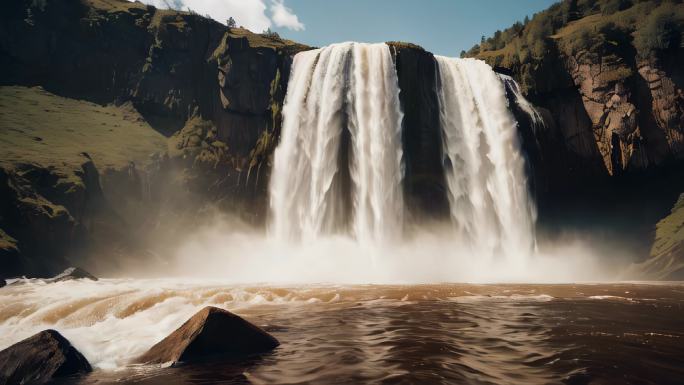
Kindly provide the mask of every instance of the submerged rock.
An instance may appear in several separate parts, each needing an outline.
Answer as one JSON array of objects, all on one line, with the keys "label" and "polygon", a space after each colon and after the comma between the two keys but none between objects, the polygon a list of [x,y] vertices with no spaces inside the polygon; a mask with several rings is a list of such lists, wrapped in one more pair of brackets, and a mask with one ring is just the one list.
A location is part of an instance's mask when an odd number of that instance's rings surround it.
[{"label": "submerged rock", "polygon": [[57,282],[70,280],[77,279],[88,279],[96,281],[99,279],[86,271],[80,268],[76,267],[71,267],[66,269],[61,273],[47,281],[52,282]]},{"label": "submerged rock", "polygon": [[46,330],[17,343],[0,352],[0,385],[11,384],[38,384],[47,382],[54,378],[90,372],[92,368],[86,358],[71,345],[69,341],[55,330]]},{"label": "submerged rock", "polygon": [[209,306],[198,312],[175,331],[151,348],[136,360],[137,363],[154,364],[185,362],[194,361],[212,356],[229,356],[235,358],[240,358],[271,350],[278,346],[279,342],[272,336],[263,330],[240,317],[223,309]]}]

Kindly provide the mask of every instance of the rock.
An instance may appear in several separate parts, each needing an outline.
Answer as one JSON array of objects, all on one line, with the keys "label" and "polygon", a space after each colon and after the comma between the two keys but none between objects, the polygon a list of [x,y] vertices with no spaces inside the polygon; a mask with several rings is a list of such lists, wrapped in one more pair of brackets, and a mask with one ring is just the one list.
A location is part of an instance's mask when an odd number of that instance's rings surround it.
[{"label": "rock", "polygon": [[648,60],[643,60],[638,63],[638,71],[648,90],[647,102],[650,96],[651,103],[645,105],[651,112],[654,119],[653,125],[655,130],[659,131],[658,143],[661,147],[660,152],[662,157],[671,154],[680,158],[684,153],[684,90],[678,87],[675,79],[681,76],[681,67],[668,73],[663,70],[661,61],[657,57],[653,57]]},{"label": "rock", "polygon": [[96,281],[99,279],[86,271],[80,268],[76,267],[71,267],[64,270],[63,272],[52,278],[46,281],[53,282],[58,282],[71,280],[76,279],[87,279]]},{"label": "rock", "polygon": [[440,217],[448,212],[447,188],[443,168],[442,152],[434,150],[442,147],[437,95],[436,90],[438,78],[434,56],[419,46],[400,42],[388,42],[396,67],[398,84],[400,89],[399,97],[404,115],[402,123],[403,159],[405,168],[404,191],[406,202],[413,215],[420,216]]},{"label": "rock", "polygon": [[28,383],[35,384],[45,383],[56,377],[61,377],[90,372],[92,368],[84,356],[79,352],[60,334],[54,330],[46,330],[17,343],[0,352],[0,385],[11,384],[24,384]]},{"label": "rock", "polygon": [[157,364],[195,361],[212,356],[227,356],[235,358],[240,358],[269,351],[278,346],[279,342],[267,332],[236,315],[225,310],[210,306],[204,308],[193,316],[179,328],[161,341],[156,344],[136,360],[137,363],[150,364]]},{"label": "rock", "polygon": [[0,279],[0,288],[6,286],[6,281],[4,279]]}]

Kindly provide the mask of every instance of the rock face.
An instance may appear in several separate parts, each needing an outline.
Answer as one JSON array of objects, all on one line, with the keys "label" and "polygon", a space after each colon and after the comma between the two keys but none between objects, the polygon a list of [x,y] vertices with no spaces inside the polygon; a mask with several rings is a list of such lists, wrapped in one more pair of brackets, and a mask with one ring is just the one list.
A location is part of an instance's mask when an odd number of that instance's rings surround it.
[{"label": "rock face", "polygon": [[[656,126],[662,130],[659,139],[662,147],[661,152],[667,155],[667,151],[679,158],[684,152],[684,90],[674,82],[675,77],[682,77],[681,67],[670,69],[669,73],[665,71],[660,59],[655,55],[647,60],[643,60],[638,63],[638,72],[640,76],[647,85],[651,100],[650,106]],[[681,50],[672,54],[680,57],[670,58],[681,65],[684,54]],[[643,107],[648,108],[648,103]]]},{"label": "rock face", "polygon": [[23,384],[37,384],[49,382],[53,378],[75,375],[81,373],[89,373],[92,369],[87,360],[62,336],[55,330],[45,330],[10,347],[0,352],[0,385]]},{"label": "rock face", "polygon": [[[29,144],[3,138],[0,154],[0,277],[28,276],[49,277],[75,263],[94,271],[122,264],[117,260],[128,254],[137,261],[147,258],[147,239],[174,238],[190,223],[196,223],[216,208],[241,215],[247,222],[262,224],[265,216],[270,157],[277,140],[292,55],[309,47],[286,40],[255,34],[240,28],[229,29],[210,19],[185,12],[168,11],[125,0],[50,0],[38,2],[23,0],[12,2],[0,17],[0,86],[41,86],[40,92],[25,92],[16,87],[7,88],[11,114],[26,114],[2,122],[9,124],[5,133],[26,133],[50,125],[44,134],[59,132],[54,141],[37,134],[24,136],[44,146],[28,157]],[[59,113],[67,103],[98,127],[87,126]],[[82,142],[66,140],[73,131],[90,140]],[[142,157],[130,153],[135,147],[149,151]],[[74,155],[87,151],[80,163],[71,161]],[[98,133],[123,131],[108,138]],[[44,117],[44,121],[32,121],[29,116]],[[159,223],[179,225],[160,229]],[[31,242],[40,233],[42,242]],[[95,263],[88,255],[100,255]],[[115,159],[104,154],[123,154]],[[35,113],[30,108],[43,107]]]},{"label": "rock face", "polygon": [[448,214],[448,204],[446,182],[444,178],[442,153],[436,150],[442,148],[442,136],[439,121],[439,112],[436,89],[437,83],[436,63],[433,55],[418,46],[406,43],[388,42],[394,57],[400,91],[400,100],[404,116],[402,125],[402,136],[405,172],[404,183],[405,197],[413,216],[422,216],[426,215],[437,216]]},{"label": "rock face", "polygon": [[[533,133],[524,120],[519,120],[523,136],[536,139],[523,141],[534,176],[534,192],[537,198],[540,228],[553,232],[562,226],[567,230],[591,233],[595,228],[610,233],[641,257],[649,253],[653,225],[665,215],[684,188],[684,151],[684,100],[682,96],[684,88],[684,49],[679,31],[666,44],[646,46],[643,41],[655,32],[647,29],[646,15],[652,23],[660,11],[681,18],[683,7],[678,3],[630,2],[618,12],[598,12],[607,2],[581,2],[566,0],[550,8],[509,36],[504,44],[473,51],[474,55],[494,66],[504,67],[521,85],[528,99],[536,105],[544,117],[546,127]],[[545,31],[538,29],[552,18],[556,24]]]},{"label": "rock face", "polygon": [[232,358],[240,358],[269,351],[278,346],[279,342],[273,337],[258,327],[239,317],[225,310],[214,307],[206,307],[187,320],[183,325],[160,342],[156,344],[140,357],[135,362],[146,364],[157,364],[195,361],[213,356],[228,356]]}]

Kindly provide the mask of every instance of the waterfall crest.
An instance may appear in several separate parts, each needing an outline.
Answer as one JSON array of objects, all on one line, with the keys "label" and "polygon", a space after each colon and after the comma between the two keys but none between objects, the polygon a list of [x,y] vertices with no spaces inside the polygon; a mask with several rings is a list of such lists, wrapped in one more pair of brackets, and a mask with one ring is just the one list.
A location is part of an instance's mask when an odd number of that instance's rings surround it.
[{"label": "waterfall crest", "polygon": [[401,125],[403,114],[400,107],[398,82],[389,47],[385,44],[341,43],[315,50],[299,53],[295,56],[283,111],[283,123],[280,142],[274,154],[274,163],[270,189],[271,234],[283,240],[303,240],[314,239],[323,234],[349,233],[361,242],[384,242],[398,237],[403,227],[403,218]]},{"label": "waterfall crest", "polygon": [[534,228],[536,213],[528,193],[523,158],[517,134],[517,124],[509,108],[503,83],[493,70],[483,61],[472,59],[459,59],[436,56],[441,83],[438,89],[440,120],[443,137],[443,150],[450,205],[451,218],[460,240],[471,248],[473,253],[480,258],[489,258],[500,255],[521,262],[533,253],[536,244]]}]

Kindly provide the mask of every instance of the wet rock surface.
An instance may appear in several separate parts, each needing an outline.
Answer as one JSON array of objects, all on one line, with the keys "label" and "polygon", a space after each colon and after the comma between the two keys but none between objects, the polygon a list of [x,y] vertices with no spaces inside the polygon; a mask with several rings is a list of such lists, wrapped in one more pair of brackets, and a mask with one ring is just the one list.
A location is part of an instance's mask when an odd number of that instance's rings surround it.
[{"label": "wet rock surface", "polygon": [[17,343],[0,352],[0,384],[4,385],[23,384],[40,384],[48,382],[55,378],[91,372],[91,366],[82,354],[71,345],[69,341],[55,330],[46,330]]},{"label": "wet rock surface", "polygon": [[265,331],[234,314],[219,308],[208,306],[197,313],[176,330],[134,361],[138,363],[149,364],[157,364],[187,362],[194,362],[204,359],[223,357],[238,359],[269,351],[278,346],[279,342]]},{"label": "wet rock surface", "polygon": [[397,42],[389,42],[390,50],[394,58],[400,91],[399,97],[404,115],[402,124],[403,162],[405,167],[404,186],[405,195],[410,210],[417,216],[425,215],[438,216],[448,213],[447,189],[443,169],[443,161],[441,152],[442,142],[442,135],[439,123],[439,109],[436,91],[439,79],[433,54],[416,45]]}]

